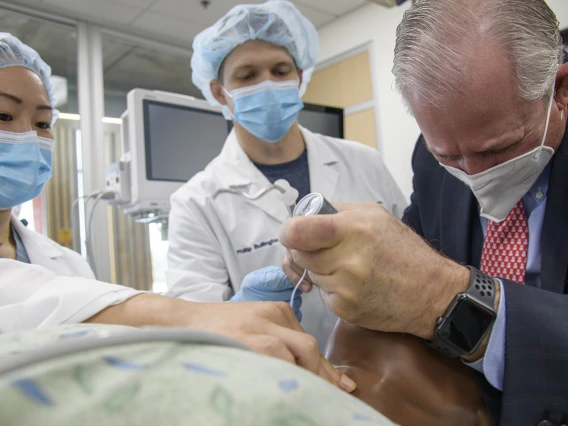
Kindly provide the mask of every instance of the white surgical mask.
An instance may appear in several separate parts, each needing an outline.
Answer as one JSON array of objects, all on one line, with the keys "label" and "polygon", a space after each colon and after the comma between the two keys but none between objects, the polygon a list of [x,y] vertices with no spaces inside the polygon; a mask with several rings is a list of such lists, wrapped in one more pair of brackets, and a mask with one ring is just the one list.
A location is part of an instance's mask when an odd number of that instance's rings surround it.
[{"label": "white surgical mask", "polygon": [[470,175],[459,169],[441,164],[448,172],[470,187],[481,207],[480,215],[490,220],[498,223],[505,220],[518,201],[528,192],[551,159],[554,153],[553,149],[544,145],[548,129],[554,95],[553,92],[548,108],[545,129],[541,144],[536,148],[520,156],[498,165],[478,174]]}]

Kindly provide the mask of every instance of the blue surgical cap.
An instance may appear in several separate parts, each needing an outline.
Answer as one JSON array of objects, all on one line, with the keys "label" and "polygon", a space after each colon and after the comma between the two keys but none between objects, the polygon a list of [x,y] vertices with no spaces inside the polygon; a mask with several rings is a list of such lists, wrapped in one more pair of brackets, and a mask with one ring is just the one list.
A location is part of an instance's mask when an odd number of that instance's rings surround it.
[{"label": "blue surgical cap", "polygon": [[286,48],[294,59],[296,64],[303,72],[301,95],[304,92],[313,72],[319,53],[319,37],[313,24],[299,12],[291,2],[283,0],[271,0],[265,3],[257,5],[239,5],[230,10],[227,14],[212,26],[206,29],[196,36],[193,43],[193,55],[191,61],[193,83],[201,90],[205,98],[213,105],[220,105],[213,96],[210,89],[210,81],[218,78],[219,69],[224,59],[238,46],[250,40],[263,40]]},{"label": "blue surgical cap", "polygon": [[4,33],[0,32],[0,69],[9,67],[18,66],[27,68],[36,73],[42,80],[46,89],[51,107],[55,107],[55,100],[53,92],[53,87],[50,82],[51,68],[44,62],[36,51],[23,43],[17,38],[8,33]]}]

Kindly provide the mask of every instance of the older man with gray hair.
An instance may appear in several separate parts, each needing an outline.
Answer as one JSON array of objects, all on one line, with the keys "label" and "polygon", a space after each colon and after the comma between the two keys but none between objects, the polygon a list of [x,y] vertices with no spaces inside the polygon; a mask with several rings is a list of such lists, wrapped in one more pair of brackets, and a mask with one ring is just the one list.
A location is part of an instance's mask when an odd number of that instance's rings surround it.
[{"label": "older man with gray hair", "polygon": [[568,64],[563,64],[562,46],[557,19],[544,0],[417,0],[398,28],[393,72],[397,87],[422,131],[413,156],[414,192],[402,224],[378,205],[343,206],[338,216],[295,218],[284,223],[280,241],[292,251],[293,269],[308,268],[311,280],[325,293],[325,301],[338,316],[369,329],[410,333],[425,339],[431,347],[453,357],[460,357],[478,372],[485,398],[496,425],[568,425],[568,253],[568,134],[566,130],[568,95]]}]

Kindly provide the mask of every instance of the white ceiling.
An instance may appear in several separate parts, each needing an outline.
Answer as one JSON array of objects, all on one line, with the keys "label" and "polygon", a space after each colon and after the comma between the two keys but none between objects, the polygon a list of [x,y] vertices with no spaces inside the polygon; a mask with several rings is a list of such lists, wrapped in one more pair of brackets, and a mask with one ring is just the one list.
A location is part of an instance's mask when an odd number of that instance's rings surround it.
[{"label": "white ceiling", "polygon": [[[104,27],[181,47],[190,55],[192,41],[196,34],[219,19],[235,5],[249,3],[261,3],[265,0],[210,0],[210,6],[205,10],[201,5],[201,0],[8,0],[12,2],[56,15],[94,23]],[[191,84],[191,71],[188,56],[153,50],[141,44],[117,38],[110,35],[103,35],[102,47],[105,88],[105,112],[111,116],[119,116],[125,106],[121,104],[126,93],[134,87],[163,90],[201,97],[200,91]],[[70,88],[75,87],[77,79],[76,33],[73,28],[32,16],[3,9],[0,3],[0,29],[4,32],[10,32],[37,50],[52,68],[54,74],[67,77]],[[318,27],[322,26],[365,4],[367,0],[292,0],[302,13]],[[69,104],[67,112],[75,112],[76,106]]]},{"label": "white ceiling", "polygon": [[[42,10],[54,12],[69,17],[84,20],[127,32],[138,34],[144,34],[149,38],[173,42],[179,46],[189,46],[195,35],[221,17],[233,7],[239,4],[250,3],[263,3],[265,0],[210,0],[210,5],[205,9],[201,4],[201,0],[11,0],[11,2],[24,5],[31,5]],[[367,0],[291,0],[298,8],[316,27],[320,27],[365,4]]]}]

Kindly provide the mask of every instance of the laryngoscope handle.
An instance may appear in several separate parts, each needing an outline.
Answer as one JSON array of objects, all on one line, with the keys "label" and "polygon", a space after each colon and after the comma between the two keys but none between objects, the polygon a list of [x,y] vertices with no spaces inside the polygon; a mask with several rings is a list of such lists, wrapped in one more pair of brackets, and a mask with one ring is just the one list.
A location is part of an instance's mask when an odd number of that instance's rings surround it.
[{"label": "laryngoscope handle", "polygon": [[[335,214],[339,212],[325,199],[322,194],[316,193],[310,193],[301,199],[297,204],[294,210],[293,215],[294,217],[299,216],[308,216],[324,214]],[[296,285],[292,293],[290,301],[290,307],[294,310],[293,302],[297,291],[300,285],[305,278],[309,270],[305,269],[299,281]]]}]

